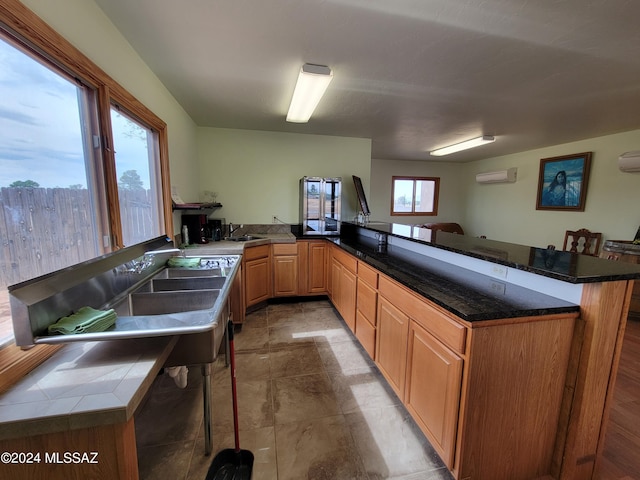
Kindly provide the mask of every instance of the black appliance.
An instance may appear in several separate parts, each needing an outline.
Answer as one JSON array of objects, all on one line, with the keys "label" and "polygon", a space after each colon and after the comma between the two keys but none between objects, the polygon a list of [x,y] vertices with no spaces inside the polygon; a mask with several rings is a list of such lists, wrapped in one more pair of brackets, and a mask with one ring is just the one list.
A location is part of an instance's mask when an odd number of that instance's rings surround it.
[{"label": "black appliance", "polygon": [[208,217],[206,214],[182,214],[182,226],[186,226],[188,230],[189,242],[191,244],[195,243],[200,244],[208,243],[211,236],[209,232]]}]

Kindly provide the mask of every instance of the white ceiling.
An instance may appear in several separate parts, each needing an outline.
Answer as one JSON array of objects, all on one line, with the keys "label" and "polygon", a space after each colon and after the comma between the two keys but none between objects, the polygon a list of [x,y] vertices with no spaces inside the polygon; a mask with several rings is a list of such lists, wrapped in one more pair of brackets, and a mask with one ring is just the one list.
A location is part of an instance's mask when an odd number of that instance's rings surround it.
[{"label": "white ceiling", "polygon": [[[469,161],[640,128],[640,1],[633,0],[95,0],[197,124],[202,126],[372,138],[372,158],[391,159]],[[331,66],[335,78],[308,124],[290,124],[284,120],[299,69],[304,62]],[[484,134],[497,136],[496,143],[445,157],[430,157],[427,151]]]}]

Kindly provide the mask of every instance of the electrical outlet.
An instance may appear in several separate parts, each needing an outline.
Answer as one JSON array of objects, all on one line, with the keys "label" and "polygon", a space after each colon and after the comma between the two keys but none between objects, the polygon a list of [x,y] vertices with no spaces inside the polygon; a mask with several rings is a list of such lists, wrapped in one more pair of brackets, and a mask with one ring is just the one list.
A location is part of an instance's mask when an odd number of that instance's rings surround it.
[{"label": "electrical outlet", "polygon": [[496,264],[492,264],[490,268],[490,274],[493,276],[501,278],[506,278],[507,276],[507,267],[502,265]]},{"label": "electrical outlet", "polygon": [[493,293],[504,295],[505,294],[506,286],[505,284],[501,282],[491,281],[490,284],[490,288]]}]

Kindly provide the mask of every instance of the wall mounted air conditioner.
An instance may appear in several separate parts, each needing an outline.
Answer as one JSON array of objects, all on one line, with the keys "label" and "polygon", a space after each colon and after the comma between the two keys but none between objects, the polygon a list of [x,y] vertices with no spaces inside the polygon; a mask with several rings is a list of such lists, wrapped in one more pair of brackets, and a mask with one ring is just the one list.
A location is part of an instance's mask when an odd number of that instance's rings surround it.
[{"label": "wall mounted air conditioner", "polygon": [[516,182],[517,174],[517,168],[513,167],[506,170],[482,173],[476,175],[476,181],[483,184],[488,183],[511,183]]},{"label": "wall mounted air conditioner", "polygon": [[620,170],[624,172],[640,172],[640,150],[632,151],[626,152],[619,156],[618,161],[618,165]]}]

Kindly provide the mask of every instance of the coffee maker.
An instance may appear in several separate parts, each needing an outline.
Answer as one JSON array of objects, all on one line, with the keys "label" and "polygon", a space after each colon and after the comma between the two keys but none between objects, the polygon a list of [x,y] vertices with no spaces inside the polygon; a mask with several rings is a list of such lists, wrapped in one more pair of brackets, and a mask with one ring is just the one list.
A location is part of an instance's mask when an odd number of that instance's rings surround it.
[{"label": "coffee maker", "polygon": [[209,239],[211,236],[208,223],[208,218],[206,214],[182,214],[182,227],[186,226],[188,231],[189,241],[190,244],[196,243],[199,244],[204,244],[209,243]]}]

